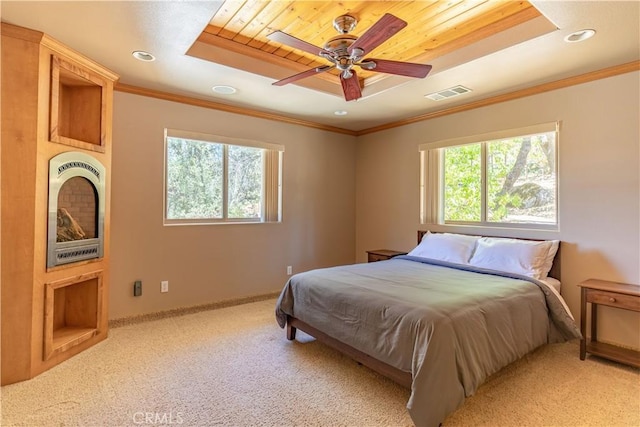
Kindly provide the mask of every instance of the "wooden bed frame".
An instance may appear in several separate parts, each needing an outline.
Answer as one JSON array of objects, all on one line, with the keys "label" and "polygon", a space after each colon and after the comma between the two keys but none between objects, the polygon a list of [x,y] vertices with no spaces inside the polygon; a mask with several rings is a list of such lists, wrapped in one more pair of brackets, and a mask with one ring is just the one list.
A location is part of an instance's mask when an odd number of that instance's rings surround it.
[{"label": "wooden bed frame", "polygon": [[[287,316],[286,333],[287,340],[294,340],[298,329],[313,337],[318,341],[335,349],[350,357],[359,363],[390,379],[404,387],[410,389],[412,382],[412,376],[411,372],[406,372],[374,358],[336,339],[298,319],[292,316]],[[559,259],[560,247],[559,247],[551,269],[548,275],[559,280],[560,280],[560,264]],[[418,244],[421,242],[422,238],[428,231],[418,230]]]}]

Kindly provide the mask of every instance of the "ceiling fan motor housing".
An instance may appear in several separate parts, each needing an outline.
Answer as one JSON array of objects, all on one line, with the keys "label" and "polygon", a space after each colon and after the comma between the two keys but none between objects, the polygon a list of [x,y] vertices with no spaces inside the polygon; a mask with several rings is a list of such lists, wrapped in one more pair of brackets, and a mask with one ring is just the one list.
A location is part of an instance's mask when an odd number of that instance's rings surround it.
[{"label": "ceiling fan motor housing", "polygon": [[341,34],[330,39],[324,44],[324,49],[334,53],[338,57],[345,56],[349,57],[348,49],[357,39],[357,37],[353,35],[347,34]]}]

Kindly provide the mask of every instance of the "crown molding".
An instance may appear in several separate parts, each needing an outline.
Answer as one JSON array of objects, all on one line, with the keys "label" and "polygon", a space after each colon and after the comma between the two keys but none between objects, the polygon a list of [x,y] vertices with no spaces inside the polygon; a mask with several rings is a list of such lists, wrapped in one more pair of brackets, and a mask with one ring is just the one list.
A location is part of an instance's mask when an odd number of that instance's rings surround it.
[{"label": "crown molding", "polygon": [[174,94],[162,91],[119,83],[115,87],[116,91],[149,97],[174,102],[216,110],[253,117],[270,120],[313,128],[331,132],[356,136],[357,132],[355,131],[322,124],[310,121],[298,119],[278,114],[265,112],[249,108],[235,106],[191,97],[183,95]]},{"label": "crown molding", "polygon": [[462,105],[443,109],[402,120],[362,130],[357,132],[357,136],[364,135],[407,125],[440,117],[487,106],[517,99],[592,81],[640,70],[640,60],[627,63],[588,73],[534,86],[520,90],[479,100]]},{"label": "crown molding", "polygon": [[229,105],[176,94],[119,83],[115,84],[115,90],[122,92],[144,96],[237,114],[303,126],[326,131],[354,136],[360,136],[445,116],[538,94],[563,88],[640,70],[640,60],[627,63],[551,82],[545,83],[516,91],[479,100],[462,105],[448,108],[377,126],[357,131],[326,125],[310,121],[298,119],[278,114],[265,112],[249,108]]}]

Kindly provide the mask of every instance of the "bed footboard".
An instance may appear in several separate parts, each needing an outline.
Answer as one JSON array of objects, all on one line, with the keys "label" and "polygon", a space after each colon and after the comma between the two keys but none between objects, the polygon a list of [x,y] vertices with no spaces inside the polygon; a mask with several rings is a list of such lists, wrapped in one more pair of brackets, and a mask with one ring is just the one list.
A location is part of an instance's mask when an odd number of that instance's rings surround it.
[{"label": "bed footboard", "polygon": [[287,340],[295,340],[296,330],[299,329],[304,332],[313,337],[318,341],[327,345],[354,359],[358,363],[362,364],[406,388],[411,388],[412,381],[412,377],[411,373],[400,370],[386,363],[376,359],[338,340],[296,318],[291,316],[287,316],[286,333]]}]

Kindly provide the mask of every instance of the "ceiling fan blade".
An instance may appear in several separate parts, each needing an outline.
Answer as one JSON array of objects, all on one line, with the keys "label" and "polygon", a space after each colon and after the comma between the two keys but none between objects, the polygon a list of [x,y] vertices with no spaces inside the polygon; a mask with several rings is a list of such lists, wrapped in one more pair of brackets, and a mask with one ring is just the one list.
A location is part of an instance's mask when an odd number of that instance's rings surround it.
[{"label": "ceiling fan blade", "polygon": [[362,55],[371,51],[405,27],[407,23],[391,14],[387,13],[373,25],[348,48],[348,53],[351,54],[354,49],[359,49],[363,51]]},{"label": "ceiling fan blade", "polygon": [[332,53],[324,49],[290,35],[281,31],[276,31],[266,36],[268,39],[279,43],[284,44],[290,47],[310,53],[321,57],[320,52],[327,53],[325,54],[333,55]]},{"label": "ceiling fan blade", "polygon": [[362,61],[363,65],[367,63],[375,63],[375,67],[371,68],[364,65],[363,68],[372,71],[398,75],[418,78],[422,78],[426,77],[433,67],[430,65],[406,62],[368,58]]},{"label": "ceiling fan blade", "polygon": [[325,72],[335,67],[336,66],[325,65],[327,66],[316,67],[288,77],[284,79],[272,83],[272,85],[278,86],[282,86],[307,77],[320,73]]},{"label": "ceiling fan blade", "polygon": [[362,96],[361,92],[360,83],[357,77],[355,70],[351,70],[352,76],[349,78],[345,78],[341,73],[340,78],[345,98],[346,101],[356,100]]}]

